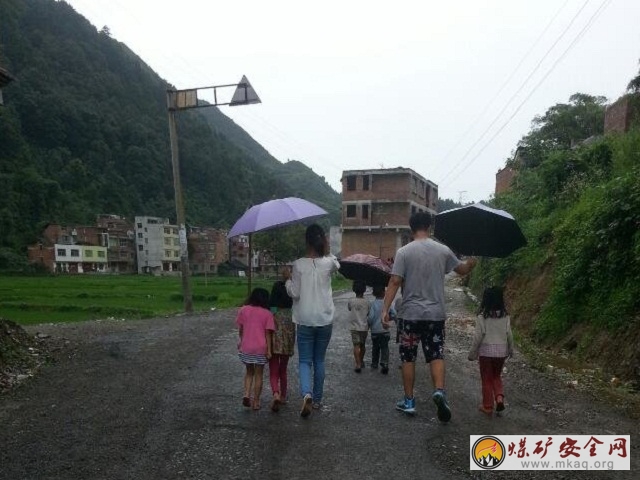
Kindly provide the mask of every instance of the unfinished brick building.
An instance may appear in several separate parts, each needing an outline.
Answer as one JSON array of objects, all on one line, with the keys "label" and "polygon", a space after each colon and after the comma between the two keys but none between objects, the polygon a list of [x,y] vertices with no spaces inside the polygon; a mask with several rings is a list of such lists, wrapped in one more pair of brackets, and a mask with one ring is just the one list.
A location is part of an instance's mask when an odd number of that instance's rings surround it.
[{"label": "unfinished brick building", "polygon": [[344,258],[355,253],[366,253],[386,259],[393,258],[398,248],[410,241],[409,216],[421,210],[436,215],[438,196],[438,186],[409,168],[358,170],[344,171],[342,175],[342,240],[341,257]]},{"label": "unfinished brick building", "polygon": [[228,245],[227,232],[219,229],[200,227],[192,227],[188,236],[190,268],[193,274],[217,273],[219,265],[228,260]]}]

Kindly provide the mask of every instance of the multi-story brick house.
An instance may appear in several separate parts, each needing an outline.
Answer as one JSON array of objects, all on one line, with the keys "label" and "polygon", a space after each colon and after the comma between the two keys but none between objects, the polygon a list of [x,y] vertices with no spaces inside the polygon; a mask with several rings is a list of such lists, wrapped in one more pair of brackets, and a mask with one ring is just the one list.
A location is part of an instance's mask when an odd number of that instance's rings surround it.
[{"label": "multi-story brick house", "polygon": [[435,215],[437,207],[438,195],[438,186],[407,167],[388,169],[358,170],[344,171],[342,177],[342,246],[341,257],[344,258],[355,253],[366,253],[386,259],[393,258],[397,249],[408,242],[410,237],[409,216],[419,211],[425,211]]},{"label": "multi-story brick house", "polygon": [[107,242],[108,250],[108,269],[110,273],[136,273],[136,249],[134,229],[134,225],[128,220],[121,216],[108,214],[102,214],[97,216],[97,223],[98,227],[108,234]]},{"label": "multi-story brick house", "polygon": [[[38,243],[28,247],[28,258],[30,263],[40,263],[53,273],[75,273],[106,272],[108,268],[106,250],[108,243],[108,234],[105,229],[93,226],[79,226],[55,224],[50,224],[45,227]],[[83,255],[84,247],[90,247],[88,256]],[[65,248],[71,245],[75,248]]]},{"label": "multi-story brick house", "polygon": [[137,266],[138,273],[144,273],[159,274],[173,272],[180,273],[180,249],[178,229],[177,225],[170,225],[168,219],[159,217],[135,216],[135,237],[137,252]]},{"label": "multi-story brick house", "polygon": [[217,273],[219,265],[228,260],[228,247],[227,232],[223,230],[203,227],[192,227],[188,238],[189,250],[189,262],[192,274]]},{"label": "multi-story brick house", "polygon": [[241,264],[248,267],[249,265],[249,237],[245,235],[240,235],[229,239],[229,261],[237,265]]}]

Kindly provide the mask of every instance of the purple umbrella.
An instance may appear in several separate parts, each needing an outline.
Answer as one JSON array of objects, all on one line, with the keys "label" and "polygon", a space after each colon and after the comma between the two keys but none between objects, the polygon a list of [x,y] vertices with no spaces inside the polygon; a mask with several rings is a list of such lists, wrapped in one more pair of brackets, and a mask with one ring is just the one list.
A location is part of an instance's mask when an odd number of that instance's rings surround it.
[{"label": "purple umbrella", "polygon": [[252,207],[244,213],[240,219],[239,218],[229,232],[228,236],[229,238],[240,235],[253,233],[270,229],[289,225],[306,220],[310,220],[327,215],[326,211],[314,204],[306,200],[294,197],[272,200]]},{"label": "purple umbrella", "polygon": [[[310,220],[327,215],[326,211],[314,204],[306,200],[294,197],[271,200],[254,206],[247,210],[231,229],[228,234],[229,238],[240,235],[249,234],[249,251],[251,256],[252,248],[252,238],[251,234],[257,232],[285,226],[308,220]],[[248,293],[251,293],[252,277],[252,267],[250,258],[248,281]]]}]

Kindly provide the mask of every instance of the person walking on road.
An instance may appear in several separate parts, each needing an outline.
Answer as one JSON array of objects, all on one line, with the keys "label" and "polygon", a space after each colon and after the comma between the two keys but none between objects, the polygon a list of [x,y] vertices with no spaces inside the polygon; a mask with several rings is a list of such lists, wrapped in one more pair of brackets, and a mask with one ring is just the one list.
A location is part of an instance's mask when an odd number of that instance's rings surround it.
[{"label": "person walking on road", "polygon": [[[251,407],[255,410],[260,410],[260,397],[263,385],[263,369],[271,357],[272,333],[275,328],[273,316],[269,309],[269,292],[262,288],[256,288],[251,293],[246,305],[241,308],[237,314],[236,323],[239,329],[239,338],[238,347],[240,360],[244,363],[246,370],[244,378],[244,394],[242,402],[245,407]],[[252,391],[254,396],[251,401]]]},{"label": "person walking on road", "polygon": [[325,374],[325,355],[331,337],[335,308],[332,295],[331,275],[341,267],[335,256],[329,254],[325,232],[318,224],[312,224],[305,231],[306,249],[306,256],[299,259],[294,262],[285,285],[289,295],[293,300],[292,314],[294,323],[297,324],[297,336],[299,364],[299,377],[300,389],[303,400],[301,416],[307,418],[311,413],[312,407],[317,410],[321,407]]},{"label": "person walking on road", "polygon": [[419,212],[411,216],[409,224],[413,235],[413,241],[398,250],[396,255],[383,306],[383,325],[388,329],[390,320],[389,310],[399,288],[402,284],[402,301],[398,315],[402,320],[403,326],[401,331],[399,352],[402,363],[402,377],[404,389],[404,398],[395,404],[397,409],[408,414],[414,414],[416,410],[414,394],[415,368],[418,344],[422,344],[422,348],[426,361],[430,366],[431,377],[435,391],[432,395],[432,399],[436,405],[438,419],[443,422],[450,421],[451,415],[445,389],[445,363],[444,359],[445,331],[445,319],[444,276],[452,270],[461,275],[467,275],[476,265],[476,258],[470,258],[462,263],[448,247],[430,238],[431,215],[425,212]]},{"label": "person walking on road", "polygon": [[[377,369],[379,363],[381,368],[381,373],[386,375],[389,371],[389,350],[390,332],[382,324],[382,316],[383,304],[385,293],[385,286],[373,286],[373,293],[374,299],[370,304],[368,319],[368,323],[371,329],[372,351],[371,368]],[[396,313],[393,306],[390,310],[390,318],[395,321]]]},{"label": "person walking on road", "polygon": [[[274,283],[271,291],[270,304],[271,310],[274,315],[275,327],[272,337],[272,356],[269,362],[270,383],[273,395],[271,406],[271,411],[278,412],[281,404],[286,403],[288,382],[287,375],[287,369],[290,358],[294,354],[295,334],[295,325],[292,320],[292,299],[287,293],[284,281],[279,280]],[[280,274],[284,277],[284,271]]]},{"label": "person walking on road", "polygon": [[510,319],[505,307],[502,289],[495,286],[484,290],[479,314],[476,321],[473,343],[468,356],[469,361],[479,360],[479,364],[482,386],[482,393],[483,403],[479,406],[479,410],[488,415],[492,415],[494,408],[494,401],[496,413],[505,410],[502,372],[505,360],[513,355],[513,337],[510,324]]},{"label": "person walking on road", "polygon": [[349,299],[347,306],[350,316],[350,331],[352,340],[355,363],[354,372],[361,373],[364,363],[364,359],[369,326],[367,321],[370,307],[368,301],[364,299],[364,294],[366,290],[366,284],[361,281],[354,281],[352,288],[357,297]]}]

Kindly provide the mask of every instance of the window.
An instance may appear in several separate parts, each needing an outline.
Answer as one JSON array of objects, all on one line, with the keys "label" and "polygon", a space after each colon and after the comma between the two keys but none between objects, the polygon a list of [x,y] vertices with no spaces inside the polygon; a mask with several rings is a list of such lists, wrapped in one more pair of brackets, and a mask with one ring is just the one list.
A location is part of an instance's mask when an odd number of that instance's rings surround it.
[{"label": "window", "polygon": [[173,244],[174,246],[178,246],[179,244],[179,238],[174,238],[173,240]]},{"label": "window", "polygon": [[119,246],[122,247],[127,247],[128,245],[128,241],[125,239],[119,239]]},{"label": "window", "polygon": [[142,244],[140,244],[139,246],[138,244],[138,249],[139,251],[143,251],[143,247],[144,248]]},{"label": "window", "polygon": [[171,239],[167,237],[165,237],[164,240],[164,244],[166,245],[170,245],[171,243]]},{"label": "window", "polygon": [[66,249],[57,249],[57,255],[60,256],[66,256]]},{"label": "window", "polygon": [[145,227],[144,230],[145,233],[149,232],[148,231],[147,227]]},{"label": "window", "polygon": [[91,250],[85,250],[85,256],[88,257],[93,257],[93,251]]},{"label": "window", "polygon": [[363,176],[363,190],[367,191],[370,187],[370,178],[368,175],[364,175],[366,176]]},{"label": "window", "polygon": [[164,234],[169,235],[170,233],[170,229],[168,228],[164,228]]},{"label": "window", "polygon": [[101,258],[105,258],[105,252],[103,251],[98,251],[97,254],[98,257]]},{"label": "window", "polygon": [[351,191],[356,190],[356,176],[350,175],[352,176],[347,176],[347,190]]},{"label": "window", "polygon": [[71,257],[78,257],[80,256],[79,251],[78,249],[71,249],[70,254]]},{"label": "window", "polygon": [[148,238],[145,238],[145,244],[148,244]]},{"label": "window", "polygon": [[165,257],[170,257],[171,255],[171,251],[169,250],[165,250]]},{"label": "window", "polygon": [[142,223],[137,223],[137,228],[142,228]]},{"label": "window", "polygon": [[356,205],[347,205],[346,213],[346,217],[349,218],[357,217],[356,216]]},{"label": "window", "polygon": [[172,231],[172,232],[174,235],[178,235],[178,230],[177,228],[173,228]]},{"label": "window", "polygon": [[143,238],[143,234],[141,233],[142,232],[138,233],[138,238],[142,239]]},{"label": "window", "polygon": [[151,219],[147,219],[147,223],[150,224],[158,224],[157,219],[149,218]]},{"label": "window", "polygon": [[175,252],[174,250],[174,257],[179,258],[180,256],[180,251],[176,250]]},{"label": "window", "polygon": [[362,218],[364,219],[368,219],[369,217],[369,205],[365,204],[366,205],[362,205]]}]

